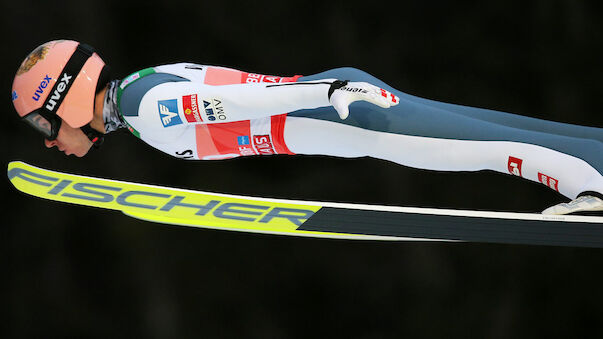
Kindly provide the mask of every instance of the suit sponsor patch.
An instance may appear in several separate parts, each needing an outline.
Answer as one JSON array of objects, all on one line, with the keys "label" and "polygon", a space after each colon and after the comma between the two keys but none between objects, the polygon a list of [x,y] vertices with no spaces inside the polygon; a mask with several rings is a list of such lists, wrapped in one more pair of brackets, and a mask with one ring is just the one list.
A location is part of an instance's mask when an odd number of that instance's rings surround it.
[{"label": "suit sponsor patch", "polygon": [[260,74],[250,73],[242,73],[242,77],[241,82],[244,83],[280,83],[282,78],[279,76],[264,75]]},{"label": "suit sponsor patch", "polygon": [[276,153],[274,148],[272,142],[270,135],[266,134],[267,135],[254,135],[253,138],[254,146],[258,153],[258,154],[263,155],[271,155]]},{"label": "suit sponsor patch", "polygon": [[250,145],[249,136],[245,135],[240,135],[242,136],[237,136],[237,139],[238,145]]},{"label": "suit sponsor patch", "polygon": [[203,100],[203,108],[205,111],[206,116],[209,121],[223,120],[227,119],[221,100],[213,98],[214,99]]},{"label": "suit sponsor patch", "polygon": [[182,97],[182,103],[185,119],[189,122],[193,123],[197,122],[201,122],[203,121],[200,113],[199,106],[196,93],[191,95],[187,95]]},{"label": "suit sponsor patch", "polygon": [[559,191],[558,186],[558,180],[545,174],[538,172],[538,181],[556,191]]},{"label": "suit sponsor patch", "polygon": [[508,170],[510,174],[522,177],[522,166],[523,160],[515,157],[509,156],[508,159]]},{"label": "suit sponsor patch", "polygon": [[179,114],[178,104],[176,99],[171,99],[169,100],[158,100],[158,108],[160,119],[164,127],[168,127],[176,125],[183,124]]}]

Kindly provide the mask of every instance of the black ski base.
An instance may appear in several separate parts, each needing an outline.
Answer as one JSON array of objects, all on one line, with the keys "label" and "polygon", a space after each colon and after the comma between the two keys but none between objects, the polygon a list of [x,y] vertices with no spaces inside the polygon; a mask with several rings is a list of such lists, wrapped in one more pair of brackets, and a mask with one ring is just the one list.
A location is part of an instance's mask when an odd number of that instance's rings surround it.
[{"label": "black ski base", "polygon": [[299,230],[402,237],[453,240],[460,241],[494,243],[584,247],[603,248],[603,223],[573,222],[549,220],[545,221],[531,220],[439,215],[380,211],[374,211],[324,207],[315,214],[301,226]]}]

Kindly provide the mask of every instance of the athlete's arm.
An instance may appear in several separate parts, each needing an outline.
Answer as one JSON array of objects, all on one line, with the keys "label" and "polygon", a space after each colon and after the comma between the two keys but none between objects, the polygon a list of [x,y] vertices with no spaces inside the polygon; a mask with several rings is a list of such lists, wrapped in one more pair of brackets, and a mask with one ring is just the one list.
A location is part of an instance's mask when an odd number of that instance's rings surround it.
[{"label": "athlete's arm", "polygon": [[348,106],[351,102],[362,100],[370,102],[385,108],[397,104],[398,98],[388,92],[370,84],[362,82],[344,82],[333,79],[323,79],[315,81],[273,84],[260,83],[256,84],[239,84],[219,86],[212,86],[194,82],[173,82],[159,85],[149,91],[153,96],[161,99],[186,98],[190,100],[190,96],[194,96],[195,102],[190,105],[195,105],[201,120],[193,123],[217,123],[250,120],[299,110],[330,106],[334,106],[343,120],[348,116]]}]

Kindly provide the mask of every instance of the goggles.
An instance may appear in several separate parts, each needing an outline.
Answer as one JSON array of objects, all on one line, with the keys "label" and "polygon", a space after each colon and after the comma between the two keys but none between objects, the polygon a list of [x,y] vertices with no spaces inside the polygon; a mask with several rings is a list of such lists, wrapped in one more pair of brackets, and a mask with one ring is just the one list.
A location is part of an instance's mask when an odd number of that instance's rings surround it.
[{"label": "goggles", "polygon": [[62,120],[56,115],[50,115],[40,109],[32,112],[23,117],[22,120],[32,127],[37,131],[41,133],[46,139],[51,141],[56,139],[61,125]]},{"label": "goggles", "polygon": [[45,101],[41,107],[22,117],[22,120],[39,132],[47,139],[51,141],[56,139],[62,122],[62,120],[56,113],[68,92],[75,79],[87,61],[95,52],[93,48],[85,44],[80,43],[62,70],[59,77],[50,91]]}]

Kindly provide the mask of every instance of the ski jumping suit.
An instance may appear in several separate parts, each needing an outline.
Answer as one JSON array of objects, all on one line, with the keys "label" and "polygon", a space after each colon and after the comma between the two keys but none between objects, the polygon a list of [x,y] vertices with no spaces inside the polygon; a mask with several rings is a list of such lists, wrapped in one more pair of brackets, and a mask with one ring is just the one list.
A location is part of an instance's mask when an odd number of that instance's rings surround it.
[{"label": "ski jumping suit", "polygon": [[[153,147],[178,158],[209,160],[251,155],[290,154],[306,154],[345,157],[374,157],[417,168],[446,171],[466,171],[491,170],[518,176],[542,183],[572,199],[584,191],[603,193],[603,129],[548,121],[489,110],[443,103],[404,94],[365,72],[352,68],[340,68],[309,76],[280,77],[248,73],[228,68],[182,63],[144,69],[123,79],[116,88],[116,110],[131,132]],[[385,109],[367,102],[360,101],[350,104],[350,116],[342,121],[330,103],[327,94],[331,83],[336,79],[367,82],[387,90],[401,98],[399,105]]]}]

